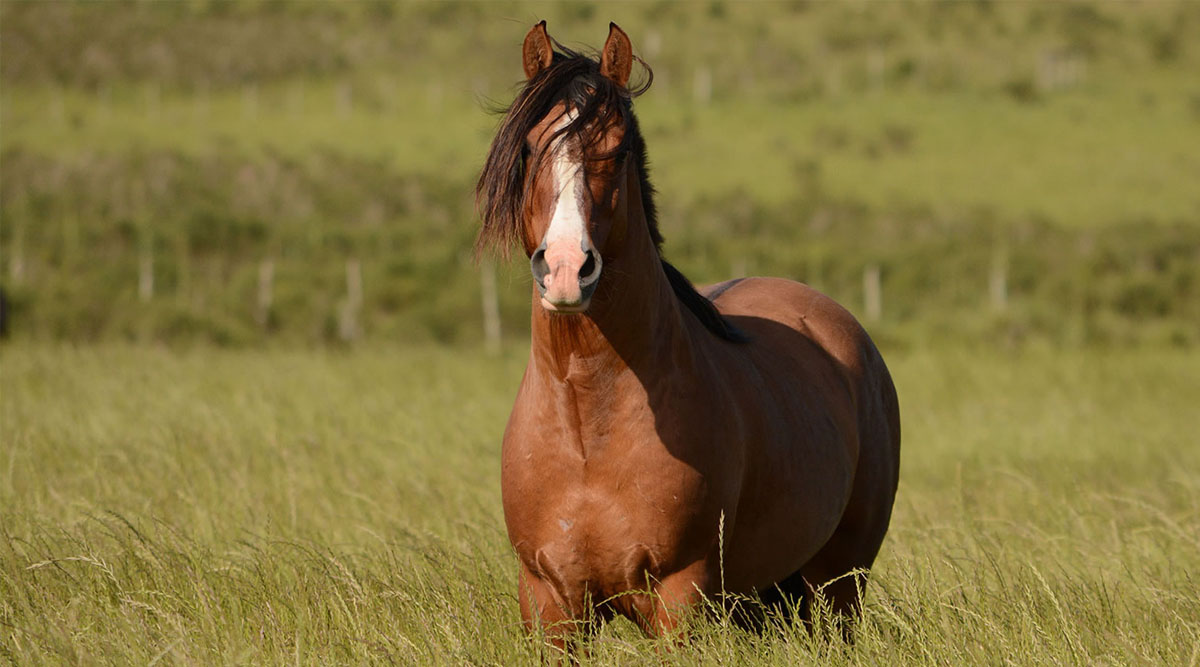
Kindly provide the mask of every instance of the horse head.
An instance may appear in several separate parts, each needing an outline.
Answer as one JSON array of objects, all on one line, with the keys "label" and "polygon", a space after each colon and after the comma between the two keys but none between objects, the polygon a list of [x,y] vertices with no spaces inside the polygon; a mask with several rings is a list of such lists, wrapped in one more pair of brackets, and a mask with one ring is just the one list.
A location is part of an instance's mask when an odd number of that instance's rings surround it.
[{"label": "horse head", "polygon": [[629,37],[613,23],[598,62],[563,49],[556,51],[543,21],[532,28],[524,39],[522,56],[527,85],[509,110],[492,148],[479,188],[486,201],[484,236],[489,233],[489,223],[509,228],[496,233],[518,239],[525,249],[543,309],[560,314],[585,312],[599,286],[605,261],[620,254],[628,222],[626,199],[630,189],[630,175],[641,160],[641,141],[631,109],[632,94],[628,87],[634,57]]}]

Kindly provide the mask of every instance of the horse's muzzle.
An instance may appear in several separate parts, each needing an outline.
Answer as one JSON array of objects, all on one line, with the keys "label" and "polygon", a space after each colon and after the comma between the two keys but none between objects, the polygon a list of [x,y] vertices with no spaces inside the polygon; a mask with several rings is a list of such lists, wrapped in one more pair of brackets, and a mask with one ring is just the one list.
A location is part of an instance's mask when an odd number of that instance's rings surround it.
[{"label": "horse's muzzle", "polygon": [[586,309],[598,283],[602,268],[601,256],[585,242],[576,247],[571,247],[565,242],[557,242],[548,248],[544,241],[531,256],[531,271],[542,298],[542,305],[548,310],[560,312],[581,312]]}]

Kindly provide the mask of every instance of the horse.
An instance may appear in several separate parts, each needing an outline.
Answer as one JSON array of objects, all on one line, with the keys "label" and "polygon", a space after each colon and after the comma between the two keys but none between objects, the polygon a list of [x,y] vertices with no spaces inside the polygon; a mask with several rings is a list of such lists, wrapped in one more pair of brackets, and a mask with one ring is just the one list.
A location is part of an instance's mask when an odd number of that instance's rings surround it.
[{"label": "horse", "polygon": [[[654,77],[634,51],[628,35],[613,23],[597,60],[551,40],[544,20],[531,28],[522,45],[525,84],[503,115],[475,189],[481,223],[476,252],[519,244],[529,258],[532,278],[531,343],[528,362],[503,436],[501,460],[502,503],[507,532],[519,563],[518,596],[524,628],[569,651],[586,629],[621,613],[650,636],[679,635],[685,617],[719,595],[740,594],[790,603],[807,616],[818,588],[833,612],[852,619],[860,613],[860,575],[872,565],[887,530],[898,482],[900,427],[896,390],[879,351],[856,318],[830,298],[797,281],[757,277],[731,280],[699,290],[663,257],[646,149],[631,103]],[[650,74],[644,85],[629,88],[634,59]]]}]

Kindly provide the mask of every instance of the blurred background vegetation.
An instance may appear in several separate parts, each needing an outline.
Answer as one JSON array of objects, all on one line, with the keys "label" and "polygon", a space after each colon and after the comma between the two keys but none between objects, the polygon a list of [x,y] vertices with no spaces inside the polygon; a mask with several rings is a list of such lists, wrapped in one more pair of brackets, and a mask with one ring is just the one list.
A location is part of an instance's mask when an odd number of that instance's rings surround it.
[{"label": "blurred background vegetation", "polygon": [[654,72],[654,87],[636,103],[654,168],[668,257],[699,284],[739,275],[782,275],[807,282],[847,304],[886,345],[976,340],[999,345],[1200,345],[1200,3],[850,2],[543,4],[350,2],[4,2],[0,5],[0,272],[11,338],[30,340],[115,340],[233,345],[482,340],[491,283],[504,335],[515,340],[527,332],[530,281],[523,257],[473,263],[473,184],[498,118],[486,110],[509,102],[520,84],[519,45],[528,26],[545,17],[552,34],[570,46],[600,45],[611,19],[623,25]]}]

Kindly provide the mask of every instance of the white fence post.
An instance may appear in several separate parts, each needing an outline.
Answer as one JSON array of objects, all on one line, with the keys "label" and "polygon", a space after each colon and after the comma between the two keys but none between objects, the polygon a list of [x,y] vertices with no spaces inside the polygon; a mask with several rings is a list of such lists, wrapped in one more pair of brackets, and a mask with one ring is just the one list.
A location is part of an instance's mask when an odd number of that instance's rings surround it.
[{"label": "white fence post", "polygon": [[702,105],[710,102],[712,96],[713,88],[712,73],[710,68],[706,66],[700,66],[695,69],[693,80],[693,94],[695,102]]},{"label": "white fence post", "polygon": [[502,334],[494,263],[488,259],[481,262],[480,271],[482,305],[485,342],[488,353],[496,354],[500,352]]},{"label": "white fence post", "polygon": [[880,269],[877,264],[869,264],[864,268],[863,281],[865,318],[871,322],[878,322],[882,316],[882,299]]},{"label": "white fence post", "polygon": [[359,313],[362,307],[363,293],[363,283],[360,261],[356,258],[346,260],[346,274],[347,294],[339,315],[339,337],[346,342],[356,341],[361,335],[361,328],[359,322]]},{"label": "white fence post", "polygon": [[273,291],[274,263],[273,259],[268,257],[261,262],[259,266],[255,320],[259,327],[265,331],[269,327],[270,314],[273,303]]},{"label": "white fence post", "polygon": [[997,245],[994,251],[989,279],[989,292],[992,308],[997,312],[1003,312],[1007,310],[1008,298],[1008,267],[1009,259],[1007,245],[1002,243]]},{"label": "white fence post", "polygon": [[[138,293],[140,302],[146,303],[152,300],[154,293],[153,250],[152,240],[144,239],[142,243],[142,247],[139,260],[139,270]],[[143,234],[148,234],[148,232],[143,232]]]}]

